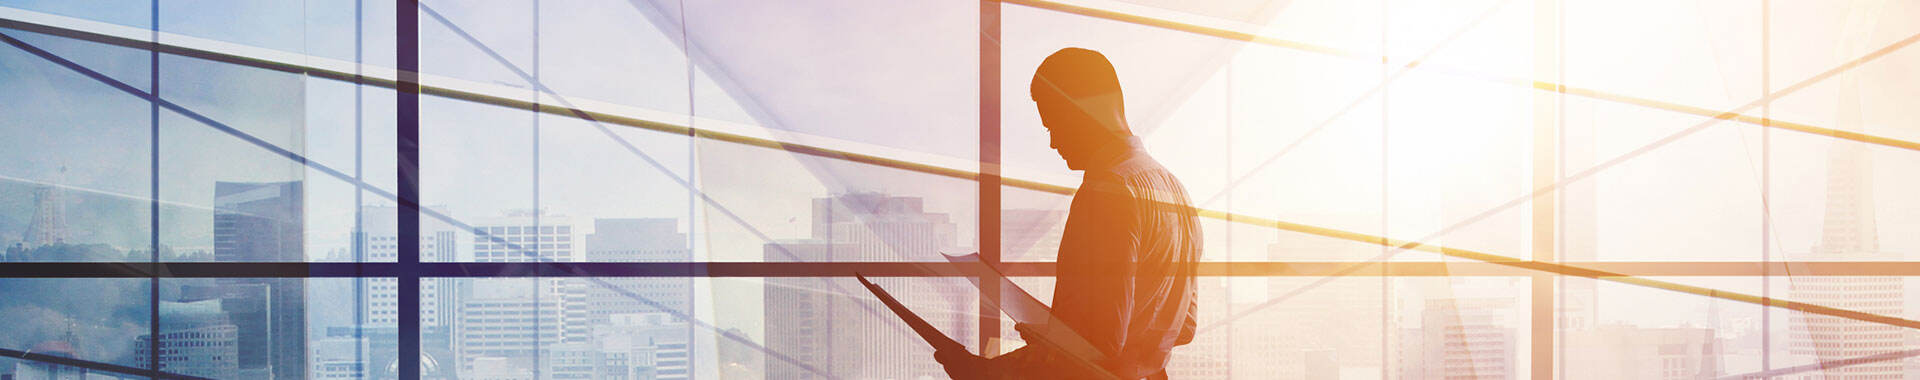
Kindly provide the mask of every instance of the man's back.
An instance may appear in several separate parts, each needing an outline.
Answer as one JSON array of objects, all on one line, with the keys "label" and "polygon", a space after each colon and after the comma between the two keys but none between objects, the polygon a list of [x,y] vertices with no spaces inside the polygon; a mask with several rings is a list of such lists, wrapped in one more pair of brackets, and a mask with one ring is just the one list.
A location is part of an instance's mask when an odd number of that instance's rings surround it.
[{"label": "man's back", "polygon": [[[1038,67],[1028,87],[1043,125],[1048,129],[1049,146],[1059,153],[1069,169],[1085,171],[1084,183],[1074,195],[1060,249],[1053,312],[1058,321],[1044,326],[1020,326],[1022,338],[1033,338],[1036,327],[1043,340],[1053,340],[1066,327],[1101,352],[1094,355],[1063,341],[1063,351],[1033,345],[988,361],[963,350],[940,350],[935,356],[955,379],[996,378],[1108,378],[1088,370],[1092,363],[1123,379],[1161,376],[1172,347],[1191,342],[1195,332],[1196,294],[1194,276],[1202,245],[1196,215],[1183,186],[1169,171],[1150,158],[1126,122],[1123,97],[1115,68],[1101,53],[1081,48],[1064,48],[1051,55]],[[1063,357],[1067,350],[1080,353],[1079,357]]]},{"label": "man's back", "polygon": [[1075,195],[1060,248],[1058,280],[1053,306],[1060,319],[1110,356],[1106,366],[1124,377],[1160,372],[1172,347],[1190,342],[1195,329],[1196,290],[1193,276],[1202,247],[1197,217],[1183,186],[1172,174],[1146,154],[1134,139],[1129,153],[1116,158],[1114,163],[1088,169],[1081,188]]}]

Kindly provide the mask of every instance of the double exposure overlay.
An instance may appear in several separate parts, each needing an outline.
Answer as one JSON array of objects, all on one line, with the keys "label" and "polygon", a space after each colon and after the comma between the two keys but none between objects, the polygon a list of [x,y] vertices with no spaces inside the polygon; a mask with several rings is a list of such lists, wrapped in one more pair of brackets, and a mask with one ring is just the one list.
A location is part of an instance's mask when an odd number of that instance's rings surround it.
[{"label": "double exposure overlay", "polygon": [[929,346],[854,278],[863,274],[973,353],[990,358],[1028,345],[999,305],[1007,294],[975,286],[996,272],[941,256],[973,253],[1024,289],[1050,302],[1072,198],[1083,177],[1054,151],[1029,86],[1044,58],[1065,47],[1095,50],[1111,60],[1124,91],[1125,116],[1142,147],[1183,182],[1201,226],[1196,335],[1173,351],[1164,369],[1171,379],[1920,379],[1920,102],[1920,3],[1902,1],[1272,0],[741,1],[737,0],[110,0],[0,0],[0,322],[0,379],[947,379]]}]

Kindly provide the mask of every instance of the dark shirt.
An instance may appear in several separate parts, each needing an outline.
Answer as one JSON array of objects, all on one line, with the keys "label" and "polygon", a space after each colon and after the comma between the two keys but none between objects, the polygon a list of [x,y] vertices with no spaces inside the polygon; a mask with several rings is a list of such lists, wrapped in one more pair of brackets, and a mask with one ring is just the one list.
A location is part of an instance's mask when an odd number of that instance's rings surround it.
[{"label": "dark shirt", "polygon": [[[1130,140],[1127,152],[1087,169],[1080,189],[1074,195],[1058,255],[1057,280],[1052,306],[1057,318],[1105,354],[1108,359],[1099,364],[1122,378],[1140,378],[1162,371],[1173,347],[1190,343],[1195,332],[1196,292],[1194,276],[1202,245],[1197,215],[1182,184],[1166,169],[1147,155],[1136,138]],[[1010,362],[1028,362],[1025,371],[1008,368],[1014,372],[1069,374],[1055,353],[1042,354],[1023,349],[1007,355]],[[1054,370],[1032,367],[1046,361]]]}]

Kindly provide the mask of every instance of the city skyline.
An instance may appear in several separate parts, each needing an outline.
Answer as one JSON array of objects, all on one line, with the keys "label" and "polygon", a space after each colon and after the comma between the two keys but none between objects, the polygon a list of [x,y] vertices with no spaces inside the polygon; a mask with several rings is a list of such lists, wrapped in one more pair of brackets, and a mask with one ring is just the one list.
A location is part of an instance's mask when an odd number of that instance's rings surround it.
[{"label": "city skyline", "polygon": [[880,281],[974,350],[989,355],[1019,345],[1008,317],[980,314],[985,301],[960,278],[922,276],[946,265],[937,254],[981,251],[1045,301],[1076,173],[1061,165],[1026,91],[1031,71],[1048,51],[1079,45],[1111,56],[1128,91],[1126,114],[1144,144],[1192,189],[1205,233],[1199,334],[1167,367],[1182,378],[1480,377],[1691,378],[1770,374],[1780,378],[1904,378],[1920,369],[1901,359],[1918,344],[1919,274],[1904,265],[1920,248],[1914,132],[1914,4],[1479,2],[1440,7],[1421,3],[911,3],[862,5],[641,1],[515,2],[484,6],[430,0],[412,9],[353,3],[99,4],[0,0],[0,168],[0,321],[0,380],[115,376],[155,371],[228,378],[470,377],[631,379],[942,376],[926,351],[846,279],[853,271],[888,272]]}]

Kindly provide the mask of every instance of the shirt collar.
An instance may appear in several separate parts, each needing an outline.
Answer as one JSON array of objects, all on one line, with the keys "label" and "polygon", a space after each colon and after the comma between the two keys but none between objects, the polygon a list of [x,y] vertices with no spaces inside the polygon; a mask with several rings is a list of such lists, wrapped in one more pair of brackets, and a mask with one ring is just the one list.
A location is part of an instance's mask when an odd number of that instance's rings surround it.
[{"label": "shirt collar", "polygon": [[1103,170],[1111,168],[1134,157],[1147,154],[1143,141],[1139,136],[1128,136],[1121,146],[1113,147],[1108,150],[1113,152],[1104,158],[1095,161],[1087,170]]}]

